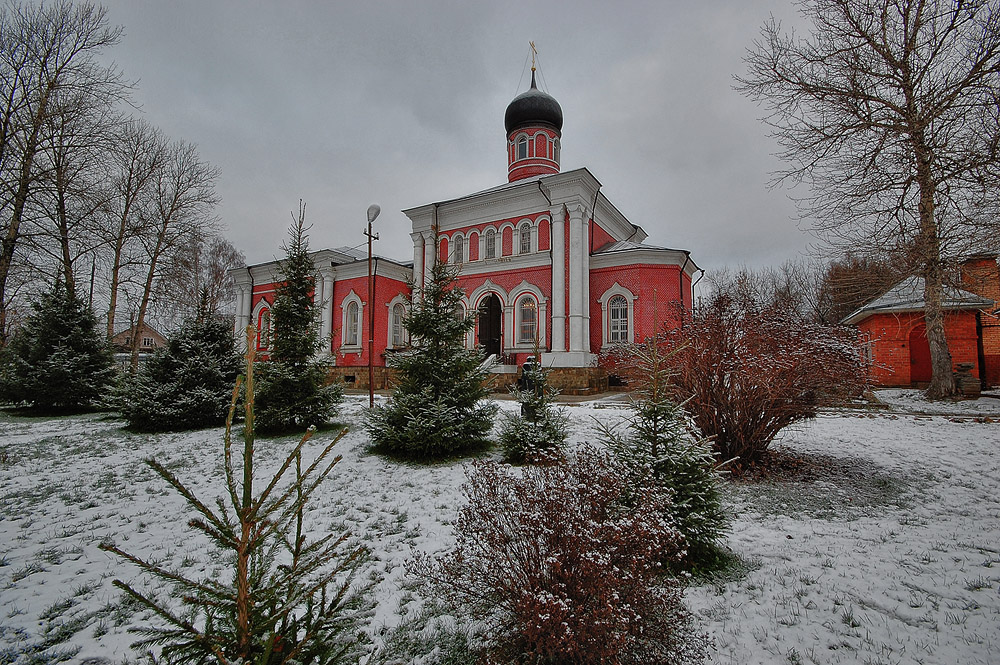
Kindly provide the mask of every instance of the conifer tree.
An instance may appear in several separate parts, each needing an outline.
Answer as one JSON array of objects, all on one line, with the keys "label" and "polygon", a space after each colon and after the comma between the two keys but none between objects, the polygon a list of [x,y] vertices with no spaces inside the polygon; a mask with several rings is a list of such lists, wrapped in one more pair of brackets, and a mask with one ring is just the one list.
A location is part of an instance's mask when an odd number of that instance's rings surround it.
[{"label": "conifer tree", "polygon": [[[554,407],[554,399],[558,392],[548,387],[548,373],[539,362],[532,360],[525,364],[522,371],[522,387],[513,389],[512,394],[520,406],[519,414],[503,413],[499,440],[507,461],[517,464],[534,461],[548,453],[559,452],[566,439],[568,419],[562,411]],[[538,358],[537,345],[534,358]]]},{"label": "conifer tree", "polygon": [[640,344],[628,345],[618,349],[619,364],[630,368],[629,379],[637,385],[629,404],[632,413],[625,432],[600,424],[606,442],[626,469],[628,487],[640,488],[651,482],[669,490],[674,495],[669,510],[670,516],[687,541],[686,566],[696,567],[715,558],[717,546],[727,527],[729,519],[722,502],[721,472],[712,448],[706,440],[692,436],[683,408],[673,400],[674,387],[670,385],[671,366],[660,337],[653,337]]},{"label": "conifer tree", "polygon": [[475,324],[475,315],[462,316],[461,302],[464,292],[454,284],[456,272],[441,262],[435,262],[429,281],[422,290],[422,297],[411,298],[409,312],[403,323],[411,337],[411,349],[393,356],[388,362],[397,372],[398,384],[387,404],[377,405],[369,414],[366,424],[374,450],[390,455],[419,460],[439,459],[487,447],[496,409],[495,403],[483,401],[489,394],[483,383],[487,376],[480,349],[466,349],[465,338]]},{"label": "conifer tree", "polygon": [[368,550],[350,545],[349,534],[328,533],[309,540],[304,527],[305,512],[312,495],[342,458],[331,453],[345,431],[320,449],[311,463],[303,464],[303,450],[314,430],[310,428],[259,492],[255,492],[254,448],[255,438],[254,333],[248,327],[242,455],[233,449],[232,423],[243,376],[232,391],[223,443],[226,498],[219,497],[213,502],[200,500],[178,477],[154,459],[146,463],[184,498],[195,515],[187,525],[208,539],[231,568],[227,577],[193,578],[187,571],[167,568],[159,562],[136,556],[107,541],[100,548],[123,558],[172,590],[173,601],[165,601],[137,589],[134,585],[117,579],[113,584],[153,615],[156,623],[135,629],[143,637],[132,646],[147,653],[158,648],[161,656],[150,661],[167,665],[215,663],[222,665],[251,664],[345,665],[359,663],[365,654],[368,640],[363,628],[373,613],[367,586],[355,584],[355,575]]},{"label": "conifer tree", "polygon": [[194,429],[221,425],[225,423],[232,386],[239,372],[240,358],[236,352],[231,327],[226,321],[209,313],[207,293],[203,292],[196,316],[185,322],[169,340],[165,348],[158,350],[139,370],[134,379],[125,382],[120,399],[120,407],[130,429],[142,431],[162,431]]},{"label": "conifer tree", "polygon": [[57,282],[52,291],[41,295],[38,301],[32,303],[33,312],[0,355],[0,399],[17,404],[27,404],[38,411],[69,411],[86,409],[96,405],[108,390],[114,379],[113,356],[97,329],[95,317],[87,305],[71,294],[62,282]]},{"label": "conifer tree", "polygon": [[315,266],[308,249],[308,229],[305,225],[305,204],[300,202],[299,214],[289,230],[289,239],[283,247],[287,257],[279,263],[283,280],[277,289],[271,312],[272,330],[270,360],[259,367],[260,383],[257,399],[258,413],[258,427],[260,431],[279,432],[324,425],[329,420],[336,405],[343,396],[339,386],[328,383],[329,364],[316,356],[323,343],[318,334],[319,311],[313,299]]}]

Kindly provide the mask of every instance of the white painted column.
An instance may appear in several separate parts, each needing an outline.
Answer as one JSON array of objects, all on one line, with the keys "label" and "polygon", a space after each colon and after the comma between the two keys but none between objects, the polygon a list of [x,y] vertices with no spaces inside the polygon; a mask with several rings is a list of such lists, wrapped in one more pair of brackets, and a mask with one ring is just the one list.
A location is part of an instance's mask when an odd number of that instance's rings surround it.
[{"label": "white painted column", "polygon": [[234,333],[237,349],[241,352],[246,351],[246,328],[251,322],[252,285],[241,285],[238,286],[237,305],[237,309],[235,318]]},{"label": "white painted column", "polygon": [[331,353],[331,342],[333,323],[333,302],[334,276],[330,269],[326,269],[321,272],[318,285],[321,289],[322,294],[321,307],[321,321],[320,334],[323,341],[323,354],[328,355]]},{"label": "white painted column", "polygon": [[569,352],[584,352],[584,346],[584,288],[582,276],[584,267],[583,260],[586,256],[583,232],[584,225],[583,220],[584,206],[577,204],[568,207],[569,215]]},{"label": "white painted column", "polygon": [[590,318],[591,305],[590,298],[590,221],[585,211],[581,221],[582,249],[580,271],[580,282],[582,286],[582,350],[589,354],[591,349]]},{"label": "white painted column", "polygon": [[550,210],[552,222],[551,228],[552,284],[552,343],[551,352],[561,352],[566,350],[565,328],[566,300],[565,285],[566,281],[565,266],[565,209],[562,205]]},{"label": "white painted column", "polygon": [[422,286],[426,285],[431,279],[431,273],[435,260],[435,255],[437,248],[433,232],[427,232],[423,234],[424,246],[423,277]]},{"label": "white painted column", "polygon": [[423,285],[424,261],[424,239],[422,234],[418,233],[411,233],[411,238],[413,242],[413,259],[414,265],[413,269],[414,291],[414,298],[419,297],[419,291]]}]

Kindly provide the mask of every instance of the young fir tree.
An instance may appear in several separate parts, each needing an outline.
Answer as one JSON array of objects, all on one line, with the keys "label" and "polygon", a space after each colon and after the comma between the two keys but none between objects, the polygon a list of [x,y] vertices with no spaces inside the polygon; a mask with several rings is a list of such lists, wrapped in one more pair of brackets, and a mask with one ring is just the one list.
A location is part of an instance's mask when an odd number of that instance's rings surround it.
[{"label": "young fir tree", "polygon": [[112,353],[97,330],[96,319],[87,305],[71,294],[61,282],[57,282],[52,291],[41,295],[37,302],[32,303],[33,312],[2,353],[0,364],[0,399],[17,404],[27,404],[38,411],[70,411],[90,408],[100,401],[112,384],[115,376]]},{"label": "young fir tree", "polygon": [[[530,361],[523,366],[521,387],[511,391],[520,406],[519,414],[503,413],[499,441],[507,461],[516,464],[529,463],[542,459],[548,454],[560,452],[566,438],[568,418],[560,409],[554,408],[554,399],[558,392],[548,387],[548,372],[538,362]],[[537,345],[534,358],[538,358]]]},{"label": "young fir tree", "polygon": [[324,345],[318,334],[319,309],[313,299],[315,265],[309,253],[305,222],[305,205],[300,203],[299,215],[289,230],[289,241],[283,247],[287,256],[280,264],[283,281],[277,288],[271,311],[272,334],[269,361],[259,366],[260,385],[257,397],[258,427],[262,432],[282,432],[327,424],[342,395],[340,387],[328,382],[329,364],[315,355]]},{"label": "young fir tree", "polygon": [[398,384],[387,404],[377,406],[369,413],[366,425],[375,451],[408,459],[430,460],[443,458],[487,447],[496,409],[495,403],[482,401],[490,394],[483,384],[489,372],[482,366],[483,356],[479,349],[466,349],[465,342],[467,334],[475,326],[475,315],[462,317],[461,302],[463,292],[454,284],[455,272],[442,262],[435,262],[429,281],[422,290],[422,297],[411,298],[409,314],[403,322],[411,338],[411,349],[393,356],[389,363],[397,372]]},{"label": "young fir tree", "polygon": [[198,579],[127,552],[108,542],[99,547],[124,558],[172,590],[173,601],[157,599],[118,579],[113,584],[152,613],[159,623],[135,629],[143,637],[132,646],[148,654],[154,647],[160,649],[159,659],[148,657],[152,663],[179,664],[335,665],[360,663],[368,648],[364,627],[373,614],[368,591],[353,580],[368,550],[349,545],[349,535],[329,533],[311,542],[304,533],[304,513],[312,495],[341,459],[331,452],[346,430],[321,449],[311,463],[303,465],[303,449],[314,430],[310,428],[259,493],[255,494],[254,448],[255,438],[254,333],[249,326],[246,365],[242,456],[232,450],[232,422],[241,385],[238,380],[230,403],[223,442],[226,499],[219,496],[213,503],[201,500],[169,470],[153,459],[146,463],[184,498],[195,515],[187,524],[209,540],[230,567],[226,578],[214,577]]},{"label": "young fir tree", "polygon": [[719,541],[727,529],[729,518],[722,504],[721,487],[721,473],[711,446],[705,440],[692,437],[683,408],[671,398],[669,363],[659,339],[654,337],[641,344],[630,345],[619,350],[625,365],[630,368],[630,379],[638,385],[629,404],[633,413],[627,424],[629,429],[623,432],[602,425],[605,441],[627,469],[626,483],[631,487],[642,487],[650,481],[670,490],[674,498],[668,511],[687,542],[686,566],[693,568],[710,563],[716,556]]},{"label": "young fir tree", "polygon": [[120,408],[129,428],[140,431],[163,431],[195,429],[225,424],[232,384],[239,373],[240,359],[236,352],[231,327],[226,321],[209,313],[207,294],[203,293],[196,316],[184,322],[179,330],[171,336],[165,348],[158,350],[139,370],[135,378],[125,382],[120,397]]}]

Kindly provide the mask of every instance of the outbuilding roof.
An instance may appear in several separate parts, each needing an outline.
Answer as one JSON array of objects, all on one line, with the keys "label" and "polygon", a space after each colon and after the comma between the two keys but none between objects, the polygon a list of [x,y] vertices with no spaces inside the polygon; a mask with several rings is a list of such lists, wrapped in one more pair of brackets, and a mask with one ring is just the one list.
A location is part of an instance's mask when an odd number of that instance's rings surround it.
[{"label": "outbuilding roof", "polygon": [[[841,323],[849,325],[855,324],[877,313],[905,312],[922,311],[924,307],[924,281],[922,277],[912,276],[898,283],[882,295],[843,319]],[[956,287],[944,285],[942,297],[942,308],[947,309],[959,310],[966,309],[983,309],[992,307],[996,304],[989,299]]]}]

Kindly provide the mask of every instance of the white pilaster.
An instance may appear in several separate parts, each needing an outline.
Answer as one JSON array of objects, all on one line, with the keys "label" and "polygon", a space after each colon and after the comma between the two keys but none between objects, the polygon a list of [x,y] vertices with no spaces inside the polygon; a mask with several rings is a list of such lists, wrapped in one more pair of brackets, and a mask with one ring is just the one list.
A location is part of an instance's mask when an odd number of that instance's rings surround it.
[{"label": "white pilaster", "polygon": [[320,334],[323,341],[323,354],[331,354],[331,342],[333,322],[333,304],[334,276],[328,268],[321,272],[319,280],[317,284],[318,288],[322,292],[321,309],[321,323]]},{"label": "white pilaster", "polygon": [[431,273],[435,260],[435,254],[437,250],[434,234],[430,232],[423,233],[424,250],[423,273],[423,282],[419,285],[422,287],[430,281]]},{"label": "white pilaster", "polygon": [[561,352],[566,350],[566,330],[565,326],[566,304],[565,281],[565,209],[562,205],[550,210],[552,222],[551,228],[552,284],[552,343],[551,352]]},{"label": "white pilaster", "polygon": [[411,238],[413,242],[413,258],[414,266],[413,270],[414,290],[414,298],[418,297],[419,290],[422,289],[423,284],[424,264],[424,239],[422,234],[418,233],[411,233]]},{"label": "white pilaster", "polygon": [[576,204],[568,206],[569,214],[569,348],[569,352],[584,352],[584,283],[583,279],[584,261],[586,254],[583,217],[585,209],[582,205]]},{"label": "white pilaster", "polygon": [[583,242],[580,267],[580,282],[582,286],[582,320],[581,324],[582,330],[582,350],[589,355],[591,338],[590,329],[590,313],[591,309],[590,294],[590,232],[589,227],[590,223],[589,216],[585,213],[582,218],[582,236]]}]

